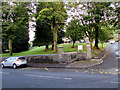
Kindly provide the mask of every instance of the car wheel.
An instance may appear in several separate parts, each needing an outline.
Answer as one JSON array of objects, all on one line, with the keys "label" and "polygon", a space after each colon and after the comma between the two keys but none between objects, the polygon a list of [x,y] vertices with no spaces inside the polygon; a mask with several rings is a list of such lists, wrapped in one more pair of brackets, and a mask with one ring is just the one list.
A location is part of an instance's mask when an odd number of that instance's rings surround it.
[{"label": "car wheel", "polygon": [[4,66],[5,65],[1,64],[1,67],[4,68]]},{"label": "car wheel", "polygon": [[16,69],[17,67],[17,65],[15,64],[13,64],[13,68]]}]

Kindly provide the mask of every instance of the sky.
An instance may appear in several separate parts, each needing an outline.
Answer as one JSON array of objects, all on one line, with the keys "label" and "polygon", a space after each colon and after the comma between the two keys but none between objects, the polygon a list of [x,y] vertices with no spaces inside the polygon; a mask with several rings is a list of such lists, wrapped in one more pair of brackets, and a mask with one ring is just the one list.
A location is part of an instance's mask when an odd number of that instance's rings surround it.
[{"label": "sky", "polygon": [[[29,42],[33,41],[35,36],[35,32],[36,28],[35,29],[36,22],[32,22],[37,20],[33,17],[32,18],[33,21],[30,21],[29,24]],[[30,9],[32,9],[32,13],[28,13],[31,14],[36,13],[36,6],[34,4],[36,3],[33,3],[35,2],[31,3],[32,8]],[[33,10],[33,8],[34,8],[34,9]]]}]

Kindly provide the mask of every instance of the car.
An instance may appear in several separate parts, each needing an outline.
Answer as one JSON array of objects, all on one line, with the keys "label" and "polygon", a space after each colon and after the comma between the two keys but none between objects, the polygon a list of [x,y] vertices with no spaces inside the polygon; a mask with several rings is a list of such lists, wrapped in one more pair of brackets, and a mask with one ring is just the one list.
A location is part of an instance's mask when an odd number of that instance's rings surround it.
[{"label": "car", "polygon": [[27,59],[26,61],[25,57],[10,57],[6,59],[1,62],[1,66],[2,68],[7,67],[13,67],[15,69],[20,66],[27,66]]},{"label": "car", "polygon": [[116,42],[114,41],[109,41],[110,44],[114,44]]},{"label": "car", "polygon": [[119,57],[120,57],[120,50],[118,51],[116,51],[116,56]]}]

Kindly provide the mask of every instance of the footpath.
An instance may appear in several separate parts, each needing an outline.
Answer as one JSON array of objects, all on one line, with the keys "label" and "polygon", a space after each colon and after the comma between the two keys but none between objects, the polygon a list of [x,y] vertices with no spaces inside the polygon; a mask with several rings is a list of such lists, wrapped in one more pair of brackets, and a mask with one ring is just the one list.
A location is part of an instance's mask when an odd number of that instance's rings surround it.
[{"label": "footpath", "polygon": [[28,63],[28,66],[31,67],[45,68],[86,68],[96,65],[100,64],[104,61],[100,59],[98,60],[90,60],[78,61],[68,64],[52,64],[38,63],[33,63],[35,64],[31,63]]},{"label": "footpath", "polygon": [[108,55],[110,51],[108,50],[106,51],[102,51],[98,56],[98,58],[89,60],[86,60],[76,61],[72,63],[66,64],[50,64],[46,63],[48,64],[42,63],[33,63],[35,64],[31,63],[28,63],[28,66],[31,67],[44,68],[87,68],[100,64],[102,64],[104,58]]}]

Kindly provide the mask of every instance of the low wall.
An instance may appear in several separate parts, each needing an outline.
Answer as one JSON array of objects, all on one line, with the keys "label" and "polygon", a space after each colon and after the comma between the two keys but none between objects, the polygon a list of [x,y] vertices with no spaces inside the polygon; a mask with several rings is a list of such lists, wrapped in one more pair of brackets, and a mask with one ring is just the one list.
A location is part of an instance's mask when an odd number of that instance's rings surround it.
[{"label": "low wall", "polygon": [[67,53],[63,53],[61,58],[58,59],[58,62],[63,63],[70,63],[75,61],[86,60],[86,53],[81,53],[73,52],[69,52]]},{"label": "low wall", "polygon": [[53,55],[53,54],[49,55],[44,55],[30,56],[26,56],[26,58],[29,64],[30,63],[60,63],[56,60],[53,59],[58,57],[58,54]]},{"label": "low wall", "polygon": [[[86,53],[80,53],[72,52],[70,53],[63,53],[61,58],[60,56],[59,58],[59,54],[50,54],[38,55],[34,55],[24,56],[27,60],[28,63],[70,63],[75,61],[86,60]],[[3,57],[2,60],[6,59],[7,58],[9,57]]]}]

